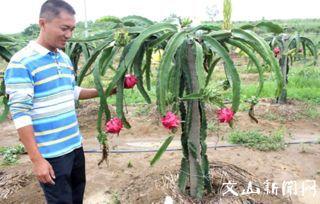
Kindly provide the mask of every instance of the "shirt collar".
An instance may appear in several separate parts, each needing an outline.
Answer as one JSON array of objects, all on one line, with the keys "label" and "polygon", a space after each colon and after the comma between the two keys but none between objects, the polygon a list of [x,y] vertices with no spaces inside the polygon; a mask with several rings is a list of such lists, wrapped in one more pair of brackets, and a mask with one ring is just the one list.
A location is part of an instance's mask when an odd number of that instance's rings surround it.
[{"label": "shirt collar", "polygon": [[[38,43],[39,42],[34,41],[30,41],[29,44],[30,47],[37,52],[42,55],[45,55],[49,53],[55,53],[51,51]],[[57,53],[59,53],[62,51],[59,49],[57,49]]]}]

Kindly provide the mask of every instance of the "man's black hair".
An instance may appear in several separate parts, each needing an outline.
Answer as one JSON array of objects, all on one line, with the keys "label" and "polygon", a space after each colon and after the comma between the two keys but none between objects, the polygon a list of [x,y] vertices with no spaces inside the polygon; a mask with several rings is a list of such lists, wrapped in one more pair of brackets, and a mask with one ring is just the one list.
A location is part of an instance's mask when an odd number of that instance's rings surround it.
[{"label": "man's black hair", "polygon": [[59,15],[61,11],[64,11],[68,13],[68,14],[75,15],[75,11],[71,5],[66,2],[62,0],[47,0],[41,7],[40,14],[40,18],[44,18],[50,20],[51,20]]}]

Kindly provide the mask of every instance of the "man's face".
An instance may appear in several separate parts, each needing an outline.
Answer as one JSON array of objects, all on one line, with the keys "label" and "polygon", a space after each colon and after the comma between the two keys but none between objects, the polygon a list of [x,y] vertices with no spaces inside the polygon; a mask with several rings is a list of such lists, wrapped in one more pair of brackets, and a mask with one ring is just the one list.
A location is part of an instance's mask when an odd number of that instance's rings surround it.
[{"label": "man's face", "polygon": [[68,13],[64,11],[61,11],[59,15],[51,20],[43,19],[42,24],[42,31],[44,35],[45,41],[49,49],[53,50],[57,48],[61,49],[65,47],[66,42],[72,37],[73,29],[74,31],[76,21],[75,20],[74,15]]}]

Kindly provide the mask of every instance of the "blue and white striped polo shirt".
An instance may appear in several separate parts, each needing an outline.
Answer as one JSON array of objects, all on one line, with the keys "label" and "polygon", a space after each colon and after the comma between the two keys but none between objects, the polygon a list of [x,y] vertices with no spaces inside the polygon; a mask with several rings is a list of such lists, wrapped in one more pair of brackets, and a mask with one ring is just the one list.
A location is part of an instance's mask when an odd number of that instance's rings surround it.
[{"label": "blue and white striped polo shirt", "polygon": [[60,50],[56,52],[50,51],[33,40],[28,45],[13,56],[5,72],[5,78],[6,92],[9,96],[9,105],[11,114],[15,125],[17,129],[25,126],[32,125],[34,130],[35,138],[39,150],[44,158],[51,158],[63,155],[70,152],[75,149],[81,147],[82,143],[82,136],[80,132],[75,110],[75,100],[78,100],[81,88],[76,86],[72,64],[68,56]]}]

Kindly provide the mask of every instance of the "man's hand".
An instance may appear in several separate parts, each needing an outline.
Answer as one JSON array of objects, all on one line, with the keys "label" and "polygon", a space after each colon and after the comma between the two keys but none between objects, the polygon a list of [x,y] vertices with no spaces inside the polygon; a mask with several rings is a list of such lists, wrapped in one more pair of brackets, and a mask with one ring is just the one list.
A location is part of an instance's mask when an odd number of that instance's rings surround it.
[{"label": "man's hand", "polygon": [[46,160],[41,156],[34,138],[34,133],[32,125],[28,125],[20,128],[17,130],[21,141],[24,145],[24,146],[27,151],[31,161],[32,161],[33,165],[34,174],[37,176],[38,180],[42,183],[46,183],[55,184],[53,180],[54,178],[55,180],[55,175],[52,167],[47,160]]},{"label": "man's hand", "polygon": [[[98,91],[94,88],[81,88],[80,94],[79,96],[79,100],[88,99],[94,98],[99,96]],[[110,95],[108,96],[110,96],[117,93],[117,89],[115,88],[114,87],[111,91]]]},{"label": "man's hand", "polygon": [[55,176],[54,171],[52,167],[49,163],[48,161],[43,158],[41,158],[36,161],[33,162],[33,169],[34,173],[39,181],[42,183],[49,184],[47,183],[52,184],[54,185],[55,183],[53,179],[55,179]]}]

